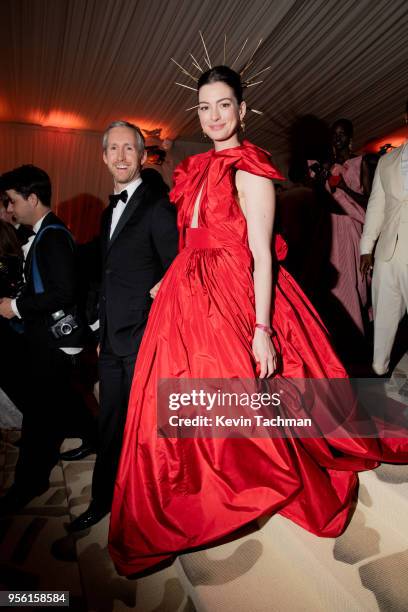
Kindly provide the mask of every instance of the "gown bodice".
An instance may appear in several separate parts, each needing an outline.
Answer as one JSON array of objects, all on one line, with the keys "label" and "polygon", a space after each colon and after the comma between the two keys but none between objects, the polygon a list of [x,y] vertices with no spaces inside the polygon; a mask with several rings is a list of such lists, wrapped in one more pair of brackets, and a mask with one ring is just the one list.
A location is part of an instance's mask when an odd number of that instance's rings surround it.
[{"label": "gown bodice", "polygon": [[235,174],[237,170],[241,170],[270,179],[285,179],[273,165],[268,152],[245,140],[241,145],[220,151],[213,150],[186,158],[176,169],[174,177],[174,186],[170,194],[170,199],[177,207],[177,214],[179,234],[179,249],[182,250],[186,244],[186,230],[190,227],[197,198],[201,192],[198,214],[198,227],[209,229],[217,242],[224,245],[230,245],[239,244],[247,246],[247,229],[246,220],[238,202],[238,196],[235,184]]}]

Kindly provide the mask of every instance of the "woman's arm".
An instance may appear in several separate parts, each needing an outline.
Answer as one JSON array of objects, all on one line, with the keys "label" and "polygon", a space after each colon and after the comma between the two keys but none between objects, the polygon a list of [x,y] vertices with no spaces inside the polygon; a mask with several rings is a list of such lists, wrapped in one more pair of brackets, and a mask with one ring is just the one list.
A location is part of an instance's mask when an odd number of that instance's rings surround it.
[{"label": "woman's arm", "polygon": [[[271,252],[272,234],[275,210],[275,197],[273,184],[271,180],[242,171],[238,171],[236,177],[236,183],[242,209],[247,220],[248,236],[249,245],[254,259],[254,283],[256,314],[256,322],[270,328],[272,284],[272,257]],[[276,369],[276,352],[270,337],[263,329],[255,328],[254,333],[253,344],[252,346],[255,358],[260,366],[260,378],[271,376]]]}]

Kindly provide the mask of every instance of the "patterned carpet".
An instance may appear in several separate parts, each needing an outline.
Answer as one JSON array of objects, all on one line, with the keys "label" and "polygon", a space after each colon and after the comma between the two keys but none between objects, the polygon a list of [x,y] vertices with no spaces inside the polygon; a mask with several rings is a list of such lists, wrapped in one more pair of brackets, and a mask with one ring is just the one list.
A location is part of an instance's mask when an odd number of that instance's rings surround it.
[{"label": "patterned carpet", "polygon": [[[382,466],[374,471],[361,474],[359,502],[347,531],[338,539],[319,539],[279,516],[260,521],[218,546],[182,555],[170,567],[135,580],[127,580],[117,575],[107,552],[108,516],[96,526],[76,536],[67,535],[64,525],[88,506],[94,456],[78,462],[62,462],[53,470],[51,488],[17,515],[0,520],[0,590],[64,590],[70,592],[70,610],[100,612],[131,610],[142,612],[325,612],[407,612],[408,606],[408,466]],[[18,450],[12,443],[20,436],[18,430],[3,430],[0,445],[0,485],[3,493],[11,484]],[[389,395],[402,398],[408,385],[408,354],[399,364],[389,385]],[[65,441],[64,450],[79,445],[77,440]]]},{"label": "patterned carpet", "polygon": [[[195,608],[180,582],[179,574],[173,566],[137,580],[128,580],[117,575],[107,551],[108,516],[95,527],[75,536],[68,535],[63,525],[86,509],[89,502],[90,486],[94,457],[79,462],[61,463],[52,471],[51,488],[43,495],[38,497],[16,516],[0,519],[0,590],[64,590],[70,592],[70,610],[77,612],[91,611],[100,612],[131,610],[142,612],[193,612]],[[19,437],[18,431],[3,431],[0,446],[0,477],[2,492],[11,485],[18,449],[11,443]],[[64,450],[77,446],[79,440],[68,440],[64,446]]]}]

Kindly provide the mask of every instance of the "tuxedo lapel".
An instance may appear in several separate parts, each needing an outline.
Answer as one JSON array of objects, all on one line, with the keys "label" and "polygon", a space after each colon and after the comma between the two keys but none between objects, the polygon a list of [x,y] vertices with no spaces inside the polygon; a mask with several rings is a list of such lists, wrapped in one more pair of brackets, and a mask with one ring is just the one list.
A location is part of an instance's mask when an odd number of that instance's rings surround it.
[{"label": "tuxedo lapel", "polygon": [[[109,250],[128,221],[132,216],[137,208],[143,200],[144,195],[145,191],[145,185],[142,183],[136,190],[131,198],[127,204],[120,218],[110,239],[108,244],[107,251]],[[112,216],[112,212],[108,218],[111,222]],[[109,229],[108,231],[108,240],[109,238]],[[110,222],[108,227],[110,228]]]},{"label": "tuxedo lapel", "polygon": [[101,237],[102,251],[103,257],[107,253],[109,246],[110,237],[109,237],[113,208],[110,204],[104,213],[102,218],[103,220],[101,230]]},{"label": "tuxedo lapel", "polygon": [[[35,236],[31,244],[26,256],[24,266],[24,274],[27,284],[31,276],[32,268],[32,264],[33,248],[38,237],[39,232]],[[60,220],[54,215],[55,214],[51,212],[47,214],[42,223],[39,231],[44,228],[49,225],[55,224],[62,225]]]},{"label": "tuxedo lapel", "polygon": [[36,239],[36,237],[34,237],[34,239],[31,243],[30,247],[27,253],[24,264],[24,275],[27,282],[31,275],[30,273],[31,269],[31,265],[33,249],[33,245]]},{"label": "tuxedo lapel", "polygon": [[404,192],[403,179],[401,167],[402,156],[402,152],[403,146],[399,150],[388,154],[390,156],[389,159],[385,158],[383,162],[388,162],[386,169],[388,175],[389,187],[390,191],[393,195],[399,199],[404,199]]},{"label": "tuxedo lapel", "polygon": [[400,193],[400,198],[403,199],[405,198],[404,189],[404,185],[402,171],[402,161],[403,145],[400,149],[399,153],[396,158],[393,165],[393,170],[397,186]]}]

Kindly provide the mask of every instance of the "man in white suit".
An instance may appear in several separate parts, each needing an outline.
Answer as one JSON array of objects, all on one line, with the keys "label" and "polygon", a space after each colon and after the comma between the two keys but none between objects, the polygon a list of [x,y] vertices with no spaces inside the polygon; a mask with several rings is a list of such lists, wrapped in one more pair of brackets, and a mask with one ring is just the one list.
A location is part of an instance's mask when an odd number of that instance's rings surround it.
[{"label": "man in white suit", "polygon": [[[374,316],[374,345],[373,370],[379,375],[387,374],[389,366],[390,356],[399,323],[408,309],[408,140],[406,143],[381,158],[378,164],[367,209],[364,227],[360,245],[361,261],[360,269],[363,275],[374,267],[372,283],[372,296]],[[408,101],[406,103],[405,121],[408,125]],[[375,246],[375,262],[373,265],[373,254]]]}]

